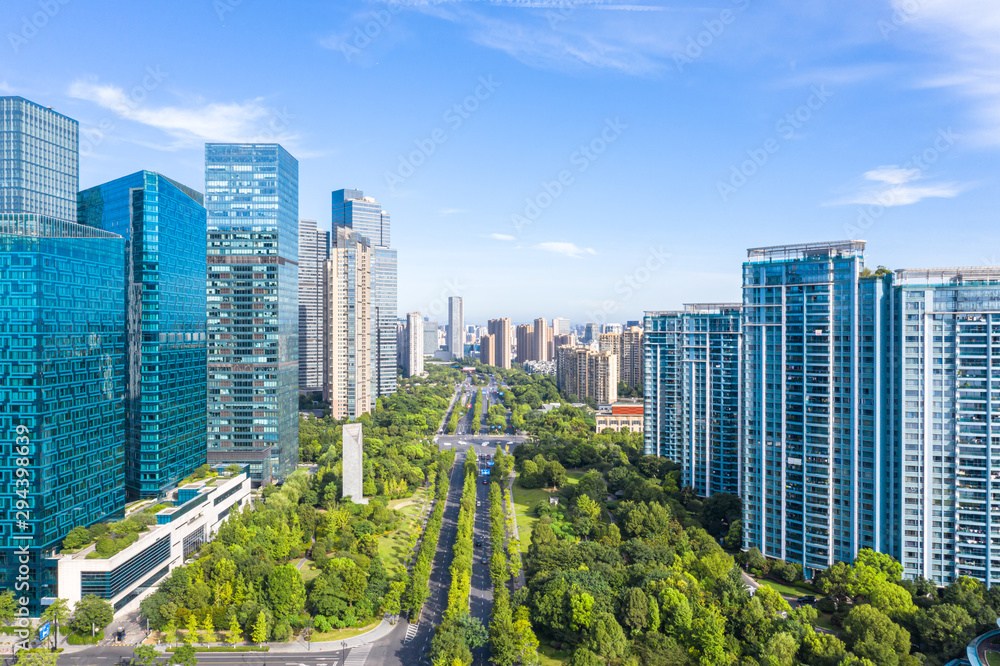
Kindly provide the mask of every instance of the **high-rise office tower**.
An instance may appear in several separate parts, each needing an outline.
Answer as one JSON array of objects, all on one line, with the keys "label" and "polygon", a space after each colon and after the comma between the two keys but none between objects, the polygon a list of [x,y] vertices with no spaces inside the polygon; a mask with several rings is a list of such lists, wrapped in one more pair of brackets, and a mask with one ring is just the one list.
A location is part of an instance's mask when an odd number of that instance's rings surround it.
[{"label": "high-rise office tower", "polygon": [[976,578],[991,586],[1000,583],[1000,543],[997,539],[1000,511],[995,497],[1000,477],[1000,416],[1000,271],[995,267],[896,270],[893,281],[889,320],[875,323],[891,326],[891,370],[878,375],[883,382],[890,374],[893,391],[889,399],[877,395],[874,410],[888,410],[894,434],[887,470],[875,469],[893,480],[883,490],[886,512],[875,520],[893,525],[887,551],[903,563],[905,578],[923,576],[940,585],[948,585],[961,575]]},{"label": "high-rise office tower", "polygon": [[206,207],[208,211],[208,457],[210,462],[248,464],[253,481],[264,483],[284,479],[298,464],[298,162],[279,144],[211,144],[206,144]]},{"label": "high-rise office tower", "polygon": [[125,244],[120,235],[35,214],[1,213],[0,218],[0,351],[4,371],[0,372],[0,401],[9,435],[8,452],[0,464],[0,472],[8,481],[0,492],[0,500],[6,508],[0,518],[0,571],[9,590],[17,580],[27,584],[17,595],[26,597],[28,612],[35,617],[41,612],[41,598],[58,596],[53,568],[47,565],[46,556],[75,526],[90,524],[119,512],[125,504],[125,267]]},{"label": "high-rise office tower", "polygon": [[4,149],[0,156],[0,212],[35,214],[58,220],[75,221],[79,180],[79,131],[77,121],[21,97],[0,96],[0,145]]},{"label": "high-rise office tower", "polygon": [[492,365],[505,369],[509,369],[511,365],[512,332],[509,318],[501,318],[497,319],[489,320],[488,325],[489,334],[495,338],[495,363]]},{"label": "high-rise office tower", "polygon": [[201,193],[152,171],[141,171],[80,192],[78,202],[79,223],[121,235],[126,241],[125,310],[127,354],[126,373],[126,400],[125,481],[128,498],[160,497],[206,461],[206,294],[205,290],[206,256],[203,246],[206,230],[206,212]]},{"label": "high-rise office tower", "polygon": [[538,360],[534,352],[534,326],[530,324],[524,324],[516,326],[515,333],[516,358],[519,363],[523,363],[529,361]]},{"label": "high-rise office tower", "polygon": [[325,262],[324,289],[325,310],[324,317],[324,400],[330,403],[332,416],[339,419],[356,418],[370,411],[374,401],[372,397],[371,328],[374,322],[371,313],[374,290],[372,283],[373,273],[374,251],[365,237],[345,227],[337,227],[329,259]]},{"label": "high-rise office tower", "polygon": [[692,487],[699,496],[709,496],[718,492],[739,493],[739,447],[740,336],[741,304],[687,304],[682,311],[647,312],[645,316],[645,336],[644,441],[646,454],[668,457],[681,464],[683,485]]},{"label": "high-rise office tower", "polygon": [[885,280],[863,273],[863,240],[752,248],[743,267],[742,468],[744,548],[757,547],[766,555],[803,565],[807,577],[837,561],[851,561],[861,548],[883,549],[886,526],[879,521],[877,511],[884,442],[875,400],[884,363],[875,343],[885,300]]},{"label": "high-rise office tower", "polygon": [[571,321],[567,318],[553,318],[552,323],[552,332],[553,336],[558,335],[569,335],[571,332]]},{"label": "high-rise office tower", "polygon": [[644,365],[643,348],[643,331],[641,327],[630,327],[621,334],[621,350],[619,380],[631,387],[643,387],[643,369]]},{"label": "high-rise office tower", "polygon": [[463,358],[465,354],[464,349],[464,302],[462,297],[454,296],[450,296],[448,302],[447,347],[452,358]]},{"label": "high-rise office tower", "polygon": [[622,324],[618,323],[607,323],[602,326],[602,332],[605,333],[620,334],[624,331]]},{"label": "high-rise office tower", "polygon": [[299,391],[320,391],[323,385],[324,303],[324,265],[330,254],[330,232],[319,230],[315,220],[299,220],[298,287],[299,355]]},{"label": "high-rise office tower", "polygon": [[424,337],[423,319],[419,312],[412,312],[407,314],[406,327],[406,337],[407,349],[405,369],[407,377],[419,376],[424,370],[423,363],[424,351],[423,347]]},{"label": "high-rise office tower", "polygon": [[552,333],[545,319],[539,318],[534,321],[533,328],[533,334],[534,338],[533,345],[535,360],[542,361],[551,361],[550,348],[552,340]]},{"label": "high-rise office tower", "polygon": [[390,245],[390,216],[374,198],[364,196],[362,190],[342,189],[332,192],[332,224],[334,230],[339,227],[349,228],[368,241],[373,251],[372,273],[373,279],[371,344],[372,368],[371,378],[372,386],[371,397],[373,401],[380,397],[396,392],[397,360],[395,325],[397,317],[397,253]]},{"label": "high-rise office tower", "polygon": [[480,351],[480,362],[486,365],[497,366],[496,357],[497,352],[496,347],[496,337],[492,335],[488,334],[480,337],[479,345]]},{"label": "high-rise office tower", "polygon": [[423,323],[423,332],[424,336],[423,349],[424,356],[432,356],[439,349],[438,332],[438,323],[435,321],[425,321]]},{"label": "high-rise office tower", "polygon": [[598,324],[593,322],[589,322],[585,324],[583,340],[581,342],[585,344],[596,341],[600,332],[600,328]]},{"label": "high-rise office tower", "polygon": [[119,512],[125,504],[124,475],[125,409],[125,240],[115,234],[76,223],[76,201],[78,185],[78,122],[20,97],[0,97],[0,367],[0,417],[7,433],[0,474],[5,479],[0,496],[0,586],[15,589],[31,617],[40,615],[43,597],[58,597],[54,566],[46,557],[74,526],[90,524]]}]

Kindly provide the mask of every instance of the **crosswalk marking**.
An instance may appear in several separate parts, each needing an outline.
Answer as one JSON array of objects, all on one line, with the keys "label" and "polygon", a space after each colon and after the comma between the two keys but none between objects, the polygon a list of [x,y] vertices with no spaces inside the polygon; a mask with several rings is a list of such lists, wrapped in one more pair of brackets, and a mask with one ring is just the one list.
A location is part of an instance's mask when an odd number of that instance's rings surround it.
[{"label": "crosswalk marking", "polygon": [[368,656],[374,645],[372,642],[364,645],[353,648],[349,652],[343,666],[364,666]]},{"label": "crosswalk marking", "polygon": [[405,637],[403,642],[406,643],[411,642],[418,632],[419,628],[419,624],[412,623],[408,626]]}]

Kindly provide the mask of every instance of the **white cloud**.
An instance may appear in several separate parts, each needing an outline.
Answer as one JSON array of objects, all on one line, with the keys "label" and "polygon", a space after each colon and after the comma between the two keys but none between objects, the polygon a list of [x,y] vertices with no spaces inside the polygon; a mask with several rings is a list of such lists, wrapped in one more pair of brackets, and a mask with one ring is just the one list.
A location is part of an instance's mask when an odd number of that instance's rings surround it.
[{"label": "white cloud", "polygon": [[293,137],[288,133],[288,122],[291,117],[286,111],[266,107],[260,98],[239,102],[223,103],[198,100],[186,107],[169,106],[155,107],[137,99],[134,92],[130,95],[122,87],[89,79],[76,79],[69,87],[68,96],[92,102],[124,119],[161,130],[183,142],[219,141],[225,142],[286,140]]},{"label": "white cloud", "polygon": [[515,241],[516,239],[515,237],[507,234],[491,233],[486,237],[493,239],[503,241]]},{"label": "white cloud", "polygon": [[465,209],[453,208],[447,208],[440,211],[441,215],[449,215],[465,213],[469,211]]},{"label": "white cloud", "polygon": [[906,36],[903,30],[915,30],[931,37],[925,45],[927,50],[946,56],[934,62],[938,72],[925,78],[923,85],[930,87],[951,87],[973,101],[973,118],[980,128],[979,136],[973,137],[976,142],[1000,146],[1000,4],[993,0],[892,0],[895,22],[884,23],[892,30],[886,33],[891,40]]},{"label": "white cloud", "polygon": [[571,242],[544,242],[536,245],[535,248],[545,251],[560,254],[574,258],[579,258],[585,255],[595,255],[598,253],[592,248],[582,248]]},{"label": "white cloud", "polygon": [[886,165],[863,173],[864,181],[879,183],[877,186],[864,188],[858,193],[826,205],[844,205],[848,204],[875,205],[890,207],[914,204],[928,198],[953,198],[969,187],[967,185],[952,183],[930,183],[922,185],[911,184],[924,178],[922,171],[917,168],[908,168],[895,165]]}]

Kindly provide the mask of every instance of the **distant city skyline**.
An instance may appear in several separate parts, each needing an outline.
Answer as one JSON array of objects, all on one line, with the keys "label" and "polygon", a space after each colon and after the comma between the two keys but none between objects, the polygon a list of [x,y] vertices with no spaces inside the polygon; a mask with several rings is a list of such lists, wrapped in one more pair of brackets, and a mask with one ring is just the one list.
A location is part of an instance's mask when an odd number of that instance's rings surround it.
[{"label": "distant city skyline", "polygon": [[[523,322],[554,311],[573,320],[637,321],[645,310],[677,309],[685,302],[738,301],[745,247],[854,238],[869,240],[872,266],[980,266],[1000,264],[1000,233],[993,220],[1000,196],[990,177],[1000,165],[999,69],[976,65],[995,60],[1000,8],[968,0],[923,0],[913,12],[900,0],[811,8],[796,3],[762,6],[739,0],[712,9],[695,3],[572,4],[565,13],[543,3],[395,2],[392,18],[362,49],[353,42],[385,2],[331,3],[299,11],[278,11],[252,2],[180,3],[184,10],[164,13],[146,4],[64,4],[27,38],[19,33],[40,8],[35,0],[12,0],[5,5],[8,56],[0,60],[0,92],[24,96],[81,122],[80,190],[147,168],[196,186],[201,182],[204,142],[278,141],[301,161],[300,216],[330,231],[330,191],[355,186],[393,212],[393,246],[408,250],[399,265],[398,310],[444,318],[431,307],[451,295],[466,297],[465,318],[479,323],[500,315]],[[244,35],[265,29],[285,46],[248,73],[223,77],[208,66],[243,46]],[[705,31],[725,8],[733,13],[719,34]],[[155,20],[158,30],[123,35],[120,25],[143,25]],[[351,104],[344,104],[335,81],[350,81]],[[486,266],[504,269],[503,290]],[[175,34],[185,34],[187,47],[178,49]]]}]

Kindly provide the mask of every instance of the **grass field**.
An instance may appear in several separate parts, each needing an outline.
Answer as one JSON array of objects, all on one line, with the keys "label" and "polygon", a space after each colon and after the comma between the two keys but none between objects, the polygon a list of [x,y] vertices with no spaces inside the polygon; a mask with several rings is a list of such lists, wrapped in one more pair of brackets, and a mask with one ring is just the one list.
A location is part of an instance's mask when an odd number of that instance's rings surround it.
[{"label": "grass field", "polygon": [[541,645],[539,649],[540,666],[559,666],[568,663],[571,657],[572,652],[556,650],[548,645]]},{"label": "grass field", "polygon": [[758,582],[769,586],[776,590],[783,596],[797,598],[811,593],[801,589],[780,583],[771,580],[757,579]]},{"label": "grass field", "polygon": [[356,628],[348,628],[322,633],[312,633],[310,642],[318,642],[337,641],[352,637],[373,629],[381,620],[362,627]]},{"label": "grass field", "polygon": [[839,632],[839,628],[833,625],[830,621],[830,615],[820,613],[813,625],[819,628],[825,629],[836,634]]},{"label": "grass field", "polygon": [[306,560],[305,564],[301,567],[300,571],[303,582],[307,583],[317,577],[322,572],[316,568],[314,562],[311,560]]},{"label": "grass field", "polygon": [[408,551],[409,538],[424,502],[428,500],[428,491],[427,487],[420,487],[411,497],[393,500],[388,503],[388,508],[398,510],[402,515],[398,529],[378,538],[378,549],[386,568],[390,571],[403,567]]},{"label": "grass field", "polygon": [[576,485],[585,473],[586,472],[580,471],[566,471],[568,485]]},{"label": "grass field", "polygon": [[1000,653],[992,651],[987,651],[985,655],[988,666],[1000,666]]},{"label": "grass field", "polygon": [[550,493],[543,489],[524,489],[515,481],[513,488],[513,499],[517,524],[518,536],[522,552],[527,552],[531,538],[531,532],[534,525],[538,520],[538,516],[530,515],[535,505],[540,501],[546,500]]}]

